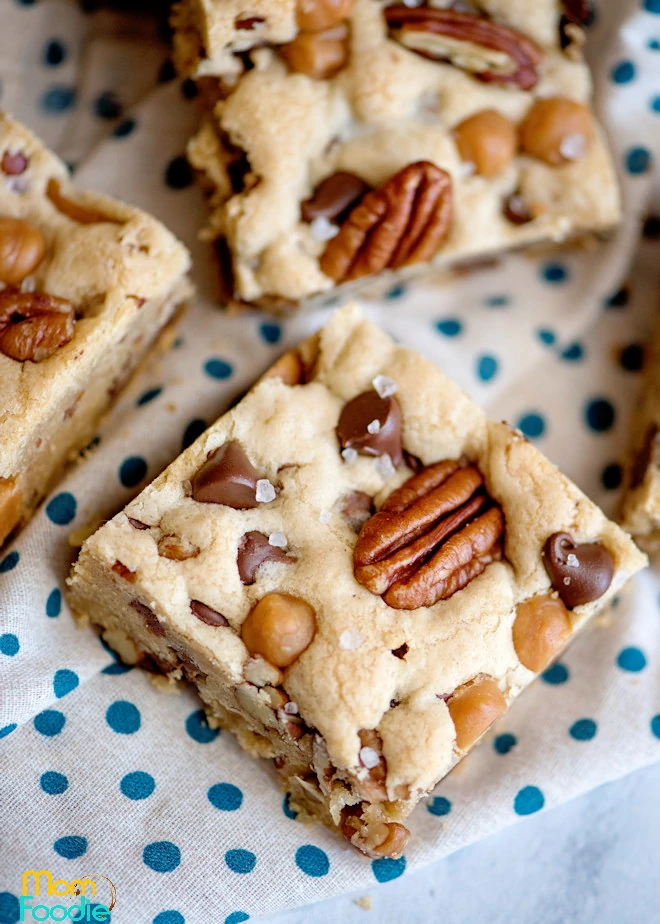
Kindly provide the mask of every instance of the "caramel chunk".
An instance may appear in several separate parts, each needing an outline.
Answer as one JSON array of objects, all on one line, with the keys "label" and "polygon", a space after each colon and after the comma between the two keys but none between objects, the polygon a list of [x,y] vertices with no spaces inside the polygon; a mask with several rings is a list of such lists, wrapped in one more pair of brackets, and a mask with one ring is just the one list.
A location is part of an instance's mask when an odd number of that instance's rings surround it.
[{"label": "caramel chunk", "polygon": [[241,629],[241,636],[249,652],[254,655],[258,654],[277,667],[284,668],[290,666],[310,645],[316,632],[316,620],[314,608],[304,600],[288,594],[274,592],[267,595],[258,602],[245,620]]}]

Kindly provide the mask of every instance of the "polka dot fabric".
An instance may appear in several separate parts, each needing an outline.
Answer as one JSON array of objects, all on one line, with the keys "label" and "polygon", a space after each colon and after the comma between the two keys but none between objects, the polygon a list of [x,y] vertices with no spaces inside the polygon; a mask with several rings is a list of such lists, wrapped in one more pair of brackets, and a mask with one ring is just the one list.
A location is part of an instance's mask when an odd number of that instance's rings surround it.
[{"label": "polka dot fabric", "polygon": [[[265,764],[246,757],[230,734],[210,727],[192,693],[169,698],[156,692],[143,672],[122,666],[93,633],[76,630],[61,590],[71,556],[70,533],[113,514],[199,435],[279,354],[327,319],[328,309],[284,321],[253,312],[227,317],[212,307],[208,249],[196,239],[206,210],[182,152],[196,122],[189,84],[181,89],[141,20],[140,39],[107,35],[80,54],[82,38],[91,21],[76,5],[0,1],[4,32],[16,37],[16,61],[0,64],[0,104],[23,119],[77,167],[80,182],[144,206],[170,225],[193,249],[200,298],[191,306],[170,351],[148,362],[101,427],[94,452],[50,496],[31,525],[0,557],[0,777],[3,781],[3,862],[0,871],[0,922],[17,920],[21,874],[36,864],[73,876],[91,869],[112,877],[120,894],[113,923],[202,924],[208,919],[198,895],[212,897],[215,921],[236,924],[337,894],[384,884],[529,815],[536,814],[619,775],[660,759],[660,700],[658,693],[660,581],[652,571],[642,576],[604,621],[585,633],[514,706],[463,765],[422,802],[411,818],[412,837],[405,857],[397,861],[361,858],[323,828],[302,826]],[[596,84],[623,179],[628,218],[615,240],[594,250],[506,258],[500,265],[456,280],[452,285],[410,284],[375,288],[363,307],[399,340],[432,358],[496,417],[509,419],[612,514],[616,510],[628,425],[640,384],[641,350],[649,325],[648,292],[657,288],[658,209],[651,210],[660,127],[655,80],[660,36],[660,7],[652,0],[625,0],[615,9],[621,37],[611,44],[609,10],[601,1],[591,41],[598,50]],[[641,241],[639,216],[648,216]]]}]

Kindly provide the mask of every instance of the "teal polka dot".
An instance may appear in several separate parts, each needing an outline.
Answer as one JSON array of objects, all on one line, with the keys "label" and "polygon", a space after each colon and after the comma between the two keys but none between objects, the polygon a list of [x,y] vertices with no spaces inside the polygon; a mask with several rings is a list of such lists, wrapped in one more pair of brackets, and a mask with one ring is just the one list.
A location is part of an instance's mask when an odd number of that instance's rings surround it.
[{"label": "teal polka dot", "polygon": [[64,859],[76,859],[85,854],[88,847],[88,842],[85,837],[74,835],[70,835],[59,838],[54,842],[53,847],[56,853]]},{"label": "teal polka dot", "polygon": [[541,272],[542,279],[546,282],[552,284],[561,284],[567,281],[569,275],[567,270],[563,265],[556,263],[549,263],[542,267]]},{"label": "teal polka dot", "polygon": [[64,727],[66,720],[64,715],[60,712],[56,710],[45,710],[34,717],[33,722],[36,731],[46,737],[53,737],[60,733]]},{"label": "teal polka dot", "polygon": [[660,113],[660,95],[655,95],[657,96],[652,97],[649,103],[649,107],[653,113],[658,114]]},{"label": "teal polka dot", "polygon": [[605,299],[604,304],[605,308],[623,308],[628,305],[630,298],[630,290],[626,285],[613,293]]},{"label": "teal polka dot", "polygon": [[563,664],[557,663],[545,670],[541,675],[542,680],[551,685],[560,685],[568,681],[569,677],[569,669]]},{"label": "teal polka dot", "polygon": [[597,732],[597,724],[594,720],[587,718],[583,718],[573,723],[569,729],[569,733],[572,738],[578,741],[587,741],[593,739]]},{"label": "teal polka dot", "polygon": [[0,573],[6,573],[14,569],[18,565],[20,558],[18,551],[12,551],[0,561]]},{"label": "teal polka dot", "polygon": [[647,666],[647,660],[643,651],[636,647],[627,647],[618,654],[616,661],[618,667],[625,671],[635,673],[640,672]]},{"label": "teal polka dot", "polygon": [[438,332],[448,337],[455,337],[461,334],[463,327],[462,323],[460,320],[453,318],[445,318],[447,319],[438,320],[435,325]]},{"label": "teal polka dot", "polygon": [[208,790],[207,795],[209,802],[216,808],[223,811],[233,811],[237,810],[241,807],[243,799],[243,793],[239,788],[229,783],[220,783],[212,786]]},{"label": "teal polka dot", "polygon": [[229,914],[224,920],[224,924],[242,924],[250,919],[250,915],[243,911],[236,911]]},{"label": "teal polka dot", "polygon": [[398,284],[390,289],[385,293],[385,298],[389,300],[395,300],[401,298],[407,294],[408,288],[405,284]]},{"label": "teal polka dot", "polygon": [[295,862],[299,869],[307,875],[315,878],[324,876],[328,874],[330,867],[330,861],[325,851],[313,845],[308,844],[298,848],[295,855]]},{"label": "teal polka dot", "polygon": [[517,739],[513,734],[505,733],[497,736],[493,742],[493,746],[496,753],[503,755],[508,753],[517,745]]},{"label": "teal polka dot", "polygon": [[384,883],[400,877],[404,873],[406,866],[406,861],[405,856],[398,859],[384,858],[377,859],[372,861],[371,865],[374,876],[379,883]]},{"label": "teal polka dot", "polygon": [[629,83],[635,79],[636,75],[636,68],[634,63],[629,60],[623,60],[614,65],[610,73],[610,79],[615,83],[620,85]]},{"label": "teal polka dot", "polygon": [[648,12],[653,14],[660,15],[660,0],[644,0],[644,9]]},{"label": "teal polka dot", "polygon": [[50,795],[58,795],[63,793],[68,789],[69,781],[65,775],[55,771],[47,771],[41,775],[40,780],[41,789],[46,793]]},{"label": "teal polka dot", "polygon": [[16,655],[20,649],[20,644],[17,636],[12,633],[6,633],[0,636],[0,654],[12,657]]},{"label": "teal polka dot", "polygon": [[204,363],[204,372],[210,377],[217,380],[225,380],[232,376],[233,370],[232,364],[220,358],[211,358]]},{"label": "teal polka dot", "polygon": [[660,714],[656,714],[651,720],[650,724],[651,732],[656,738],[660,739]]},{"label": "teal polka dot", "polygon": [[55,618],[60,615],[62,602],[62,594],[58,587],[51,591],[46,602],[46,615],[50,618]]},{"label": "teal polka dot", "polygon": [[46,43],[43,52],[43,62],[46,66],[55,67],[61,64],[67,58],[67,51],[65,45],[60,41],[56,39],[52,39]]},{"label": "teal polka dot", "polygon": [[143,406],[153,401],[163,393],[163,386],[158,386],[147,390],[139,397],[136,403],[136,406]]},{"label": "teal polka dot", "polygon": [[232,871],[239,874],[247,874],[251,872],[256,865],[257,859],[254,853],[250,851],[241,848],[228,850],[225,854],[224,858],[227,866]]},{"label": "teal polka dot", "polygon": [[605,432],[611,429],[614,424],[616,416],[616,412],[612,403],[607,398],[594,398],[587,402],[584,412],[585,420],[589,428],[596,432]]},{"label": "teal polka dot", "polygon": [[106,720],[111,729],[119,734],[132,734],[138,731],[141,725],[141,719],[140,712],[134,704],[124,700],[118,700],[110,705],[106,712]]},{"label": "teal polka dot", "polygon": [[72,522],[76,515],[77,505],[75,497],[70,492],[64,492],[53,497],[46,507],[46,513],[51,522],[59,526],[65,526]]},{"label": "teal polka dot", "polygon": [[263,322],[259,328],[259,332],[262,339],[268,344],[272,345],[276,344],[280,341],[282,334],[282,330],[281,325],[271,322]]},{"label": "teal polka dot", "polygon": [[16,924],[20,919],[20,903],[18,898],[10,892],[0,892],[0,924]]},{"label": "teal polka dot", "polygon": [[499,366],[498,360],[492,356],[487,354],[478,358],[477,363],[477,375],[480,380],[484,382],[489,382],[496,376]]},{"label": "teal polka dot", "polygon": [[584,348],[582,344],[578,342],[575,342],[566,347],[561,353],[561,358],[566,361],[575,362],[582,360],[585,354]]},{"label": "teal polka dot", "polygon": [[546,428],[545,420],[541,414],[536,412],[530,412],[521,416],[518,421],[517,426],[524,436],[530,439],[540,438],[544,435]]},{"label": "teal polka dot", "polygon": [[556,334],[552,330],[546,329],[540,329],[537,331],[537,335],[540,341],[545,345],[550,346],[554,344],[556,340]]},{"label": "teal polka dot", "polygon": [[492,308],[498,308],[510,306],[510,298],[508,295],[500,294],[496,294],[486,297],[485,302],[486,306]]},{"label": "teal polka dot", "polygon": [[623,479],[623,469],[620,463],[610,463],[604,467],[601,473],[601,483],[606,490],[615,490],[620,487]]},{"label": "teal polka dot", "polygon": [[451,802],[447,798],[440,796],[434,797],[426,805],[427,811],[431,814],[438,817],[446,816],[451,812],[452,806]]},{"label": "teal polka dot", "polygon": [[651,164],[652,158],[650,151],[643,147],[637,146],[628,150],[625,155],[625,166],[628,173],[632,175],[641,175],[646,173],[649,169]]},{"label": "teal polka dot", "polygon": [[535,786],[526,786],[519,790],[514,799],[514,810],[517,814],[522,816],[532,814],[542,809],[545,803],[545,799],[540,789]]},{"label": "teal polka dot", "polygon": [[195,741],[202,744],[207,744],[215,740],[220,735],[220,730],[212,728],[208,725],[207,717],[203,709],[199,709],[189,715],[186,721],[185,726],[187,734]]},{"label": "teal polka dot", "polygon": [[156,787],[156,782],[151,774],[141,771],[133,771],[123,776],[120,782],[120,790],[122,794],[131,800],[136,801],[140,801],[147,798],[152,795]]},{"label": "teal polka dot", "polygon": [[141,457],[133,456],[125,459],[121,464],[119,471],[119,479],[122,485],[127,488],[132,488],[138,485],[146,476],[148,467],[146,461]]},{"label": "teal polka dot", "polygon": [[142,857],[144,864],[157,873],[168,873],[173,871],[180,865],[181,859],[181,853],[179,848],[173,843],[169,841],[157,841],[146,845],[143,851]]},{"label": "teal polka dot", "polygon": [[123,139],[129,136],[135,129],[137,124],[135,119],[131,118],[127,118],[119,123],[113,132],[113,137],[116,139]]},{"label": "teal polka dot", "polygon": [[58,699],[63,697],[78,687],[79,683],[78,675],[73,671],[67,669],[57,670],[54,676],[53,684],[54,694]]},{"label": "teal polka dot", "polygon": [[0,729],[0,739],[6,737],[14,731],[18,727],[16,723],[11,723],[1,728]]},{"label": "teal polka dot", "polygon": [[298,813],[291,808],[290,803],[290,795],[288,792],[284,797],[282,804],[282,808],[283,812],[287,818],[294,820],[297,818]]},{"label": "teal polka dot", "polygon": [[185,924],[185,918],[181,913],[175,910],[165,910],[167,911],[160,912],[153,920],[152,924]]},{"label": "teal polka dot", "polygon": [[653,38],[649,40],[647,46],[649,50],[656,51],[660,50],[660,39]]},{"label": "teal polka dot", "polygon": [[41,107],[44,112],[49,115],[55,115],[65,112],[73,107],[76,101],[76,91],[73,87],[62,85],[54,85],[45,91],[41,98]]},{"label": "teal polka dot", "polygon": [[185,430],[182,441],[182,451],[188,448],[207,428],[206,420],[197,418],[190,421]]}]

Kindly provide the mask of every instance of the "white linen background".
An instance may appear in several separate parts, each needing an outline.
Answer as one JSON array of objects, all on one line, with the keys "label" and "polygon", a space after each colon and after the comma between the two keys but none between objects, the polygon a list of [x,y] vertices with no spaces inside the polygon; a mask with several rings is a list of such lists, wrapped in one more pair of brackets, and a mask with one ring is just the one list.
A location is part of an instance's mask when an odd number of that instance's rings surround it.
[{"label": "white linen background", "polygon": [[[0,563],[0,924],[15,924],[23,870],[46,868],[69,880],[91,870],[113,879],[118,893],[114,923],[199,924],[211,920],[233,924],[378,883],[440,858],[529,813],[558,803],[660,758],[660,640],[657,633],[660,580],[652,570],[639,577],[613,610],[575,642],[556,670],[526,693],[483,743],[411,817],[412,838],[404,861],[369,862],[321,828],[302,827],[288,816],[269,767],[244,755],[227,732],[211,739],[191,716],[200,708],[192,693],[169,697],[157,693],[141,672],[120,670],[93,634],[78,631],[58,596],[73,555],[70,533],[117,510],[177,455],[185,435],[212,421],[282,350],[328,318],[328,309],[283,323],[254,312],[228,318],[214,307],[208,249],[195,241],[205,207],[180,162],[164,181],[168,166],[182,154],[197,117],[175,80],[154,88],[164,54],[145,19],[129,24],[110,14],[85,15],[64,0],[0,0],[0,105],[26,122],[77,168],[77,181],[146,207],[164,221],[193,249],[199,292],[179,329],[180,342],[148,363],[100,429],[100,445],[87,461],[74,469]],[[443,285],[419,283],[363,305],[369,315],[402,341],[433,359],[496,417],[518,425],[610,514],[617,509],[617,466],[624,457],[630,413],[639,393],[638,346],[647,335],[659,292],[657,225],[640,241],[641,218],[660,208],[653,156],[660,136],[660,3],[654,0],[601,1],[590,39],[601,115],[610,130],[624,185],[626,223],[614,240],[593,250],[568,250],[507,258],[497,266]],[[61,64],[44,64],[53,39],[65,48]]]}]

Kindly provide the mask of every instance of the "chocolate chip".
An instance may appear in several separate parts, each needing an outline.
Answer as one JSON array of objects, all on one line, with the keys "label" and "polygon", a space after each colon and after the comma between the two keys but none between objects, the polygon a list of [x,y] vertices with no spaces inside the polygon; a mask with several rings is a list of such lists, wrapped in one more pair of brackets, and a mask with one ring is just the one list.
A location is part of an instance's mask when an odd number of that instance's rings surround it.
[{"label": "chocolate chip", "polygon": [[27,168],[28,164],[28,160],[21,152],[11,153],[7,150],[3,156],[0,165],[4,173],[8,175],[21,175]]},{"label": "chocolate chip", "polygon": [[166,634],[165,629],[151,608],[137,600],[133,600],[129,604],[135,611],[143,617],[146,626],[154,635],[162,637]]},{"label": "chocolate chip", "polygon": [[364,524],[370,517],[374,511],[373,499],[370,495],[360,491],[353,491],[340,498],[340,511],[342,515],[348,522],[352,529],[358,534]]},{"label": "chocolate chip", "polygon": [[381,398],[375,390],[370,390],[359,395],[347,403],[341,413],[337,428],[337,435],[342,449],[352,448],[365,455],[380,456],[388,454],[396,467],[401,463],[403,456],[401,441],[401,431],[402,419],[400,405],[395,397]]},{"label": "chocolate chip", "polygon": [[150,529],[150,526],[137,519],[128,516],[128,521],[133,528],[137,530],[146,530]]},{"label": "chocolate chip", "polygon": [[594,6],[592,0],[563,0],[564,15],[567,20],[575,24],[582,26],[589,26],[593,22],[594,16]]},{"label": "chocolate chip", "polygon": [[400,659],[404,659],[409,649],[408,643],[403,643],[399,648],[392,650],[392,654],[396,657]]},{"label": "chocolate chip", "polygon": [[238,30],[253,30],[258,25],[262,24],[266,21],[265,18],[258,16],[252,16],[250,17],[236,18],[234,22],[235,28]]},{"label": "chocolate chip", "polygon": [[268,536],[258,531],[250,531],[243,536],[239,545],[237,555],[237,565],[241,582],[246,585],[254,584],[258,568],[266,561],[284,562],[290,564],[296,559],[287,555],[284,549],[271,545]]},{"label": "chocolate chip", "polygon": [[222,627],[230,625],[227,620],[220,612],[214,610],[205,604],[196,600],[192,600],[190,604],[191,610],[196,617],[206,624],[213,627]]},{"label": "chocolate chip", "polygon": [[406,465],[415,473],[420,472],[424,465],[421,459],[404,449],[403,454],[403,458]]},{"label": "chocolate chip", "polygon": [[544,563],[551,580],[552,585],[565,605],[570,609],[599,599],[607,590],[611,583],[614,572],[613,556],[605,546],[597,543],[576,544],[571,536],[565,532],[559,532],[551,535],[546,541],[543,552]]},{"label": "chocolate chip", "polygon": [[528,223],[532,221],[534,217],[531,213],[528,205],[526,201],[520,193],[513,193],[505,199],[503,207],[503,212],[506,218],[513,224],[520,225]]},{"label": "chocolate chip", "polygon": [[354,174],[343,172],[338,172],[323,180],[316,188],[311,198],[301,203],[301,214],[303,221],[310,222],[317,218],[322,217],[341,224],[350,211],[369,190],[370,186]]},{"label": "chocolate chip", "polygon": [[256,490],[259,477],[239,442],[230,440],[212,454],[191,479],[192,496],[197,502],[220,504],[236,509],[249,509],[257,507]]}]

